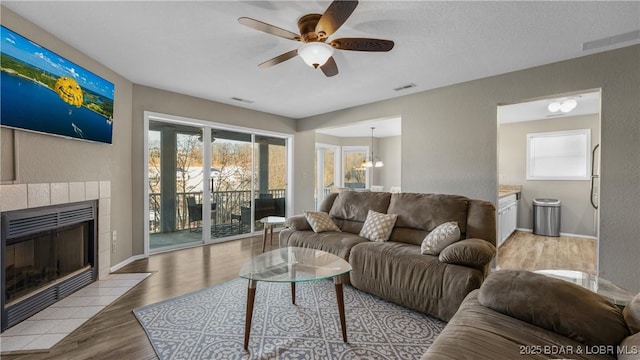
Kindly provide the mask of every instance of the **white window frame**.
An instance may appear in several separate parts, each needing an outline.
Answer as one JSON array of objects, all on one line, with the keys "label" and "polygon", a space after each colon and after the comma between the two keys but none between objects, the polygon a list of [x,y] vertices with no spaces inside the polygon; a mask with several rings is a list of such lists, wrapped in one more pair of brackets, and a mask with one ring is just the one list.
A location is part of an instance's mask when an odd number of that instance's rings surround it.
[{"label": "white window frame", "polygon": [[[533,133],[527,134],[527,138],[526,175],[526,180],[590,180],[591,168],[591,129],[578,129],[570,130],[549,132]],[[541,144],[537,144],[536,140],[541,140],[556,137],[567,137],[569,136],[573,137],[578,136],[584,137],[585,142],[584,157],[581,162],[584,167],[584,175],[578,176],[568,174],[564,174],[560,172],[556,175],[547,175],[539,174],[535,167],[536,162],[534,161],[536,150],[536,145],[541,147]],[[559,157],[564,154],[558,154]]]},{"label": "white window frame", "polygon": [[340,186],[341,182],[342,167],[341,158],[341,148],[339,145],[335,145],[320,143],[316,143],[316,155],[317,161],[315,165],[318,176],[315,185],[317,189],[317,199],[323,199],[323,193],[322,180],[324,173],[323,163],[324,155],[323,150],[332,150],[334,153],[334,178],[333,180],[334,186]]}]

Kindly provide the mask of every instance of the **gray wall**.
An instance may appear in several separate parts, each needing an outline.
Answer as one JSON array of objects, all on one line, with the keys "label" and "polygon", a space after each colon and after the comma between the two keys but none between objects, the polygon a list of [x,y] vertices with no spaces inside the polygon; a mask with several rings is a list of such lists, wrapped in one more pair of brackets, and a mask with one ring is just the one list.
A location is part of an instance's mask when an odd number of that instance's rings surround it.
[{"label": "gray wall", "polygon": [[[602,157],[601,200],[601,231],[599,247],[600,275],[634,291],[640,291],[637,262],[640,256],[640,157],[633,155],[640,153],[640,46],[629,47],[441,88],[298,120],[298,131],[305,131],[388,116],[402,116],[402,191],[454,193],[491,201],[497,199],[497,106],[548,95],[602,88],[601,133]],[[307,194],[297,196],[312,196],[312,191]]]},{"label": "gray wall", "polygon": [[381,168],[374,168],[374,180],[373,184],[382,185],[384,186],[384,191],[389,191],[391,186],[400,186],[402,178],[402,153],[401,149],[402,143],[402,136],[396,136],[392,137],[387,137],[378,139],[378,144],[376,147],[376,156],[380,156],[383,161],[385,166]]},{"label": "gray wall", "polygon": [[499,179],[502,184],[523,186],[522,196],[518,205],[518,228],[532,229],[532,200],[536,198],[553,198],[560,199],[562,203],[561,212],[561,232],[589,236],[596,236],[595,218],[596,212],[590,202],[590,180],[570,181],[526,180],[526,158],[527,134],[532,133],[580,129],[591,129],[591,148],[600,142],[599,114],[587,115],[505,124],[499,125]]},{"label": "gray wall", "polygon": [[[115,86],[113,133],[113,145],[92,143],[53,136],[0,128],[3,154],[1,158],[0,171],[3,180],[13,180],[14,174],[16,183],[41,183],[107,180],[111,180],[111,229],[118,231],[118,240],[116,250],[111,256],[112,266],[132,256],[131,159],[132,83],[99,63],[83,54],[6,8],[1,6],[1,23],[12,30],[112,82]],[[16,154],[9,147],[9,154],[3,152],[14,140],[16,144]],[[15,174],[11,170],[15,164]]]},{"label": "gray wall", "polygon": [[[640,134],[640,45],[442,88],[299,120],[293,120],[163,91],[137,86],[10,11],[2,6],[1,22],[8,27],[113,82],[116,86],[114,126],[114,144],[110,146],[74,141],[48,136],[22,133],[18,138],[18,175],[23,182],[112,180],[112,228],[119,232],[118,245],[112,259],[112,265],[142,252],[143,177],[142,111],[147,110],[277,131],[298,131],[294,140],[294,212],[313,208],[313,160],[315,129],[383,117],[402,116],[402,191],[455,193],[492,201],[497,198],[497,135],[496,106],[548,95],[602,88],[601,137],[602,150],[600,275],[635,291],[640,291],[640,280],[637,276],[637,260],[640,256],[640,159]],[[6,130],[0,130],[1,140],[7,137]],[[3,161],[1,167],[11,166]]]}]

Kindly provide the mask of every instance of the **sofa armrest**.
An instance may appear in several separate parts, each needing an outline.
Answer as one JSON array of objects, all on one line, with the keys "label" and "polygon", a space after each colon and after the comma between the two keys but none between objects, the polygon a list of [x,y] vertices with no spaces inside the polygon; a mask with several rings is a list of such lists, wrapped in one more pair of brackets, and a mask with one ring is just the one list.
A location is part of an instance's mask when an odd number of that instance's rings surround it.
[{"label": "sofa armrest", "polygon": [[303,214],[299,214],[301,215],[295,215],[290,217],[286,219],[285,224],[285,226],[293,230],[303,231],[306,230],[310,230],[312,229],[308,222]]},{"label": "sofa armrest", "polygon": [[439,259],[441,262],[467,266],[479,269],[480,270],[484,270],[487,264],[491,262],[496,253],[496,248],[490,243],[484,240],[475,238],[471,238],[458,241],[448,246],[440,252]]}]

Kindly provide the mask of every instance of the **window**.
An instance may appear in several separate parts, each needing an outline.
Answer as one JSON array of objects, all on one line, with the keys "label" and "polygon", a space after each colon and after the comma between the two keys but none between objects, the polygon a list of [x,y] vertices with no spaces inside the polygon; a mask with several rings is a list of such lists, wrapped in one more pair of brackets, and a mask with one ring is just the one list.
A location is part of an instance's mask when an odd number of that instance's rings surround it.
[{"label": "window", "polygon": [[527,159],[526,176],[527,180],[589,180],[590,168],[590,129],[575,130],[527,134]]},{"label": "window", "polygon": [[362,166],[363,162],[366,158],[369,151],[369,147],[355,146],[345,146],[343,149],[343,186],[352,189],[362,189],[367,188],[369,183],[368,179],[369,173],[367,169]]}]

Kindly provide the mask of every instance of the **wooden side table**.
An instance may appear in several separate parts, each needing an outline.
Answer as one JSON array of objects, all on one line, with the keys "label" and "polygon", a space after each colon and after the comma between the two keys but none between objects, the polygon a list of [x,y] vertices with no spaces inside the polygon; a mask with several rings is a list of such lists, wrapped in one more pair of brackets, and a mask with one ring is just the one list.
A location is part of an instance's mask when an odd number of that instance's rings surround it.
[{"label": "wooden side table", "polygon": [[261,219],[260,218],[260,222],[263,223],[263,243],[262,252],[266,251],[265,250],[267,239],[267,235],[269,232],[270,240],[270,244],[272,244],[273,236],[273,227],[276,225],[281,225],[285,223],[286,219],[285,217],[269,216]]}]

